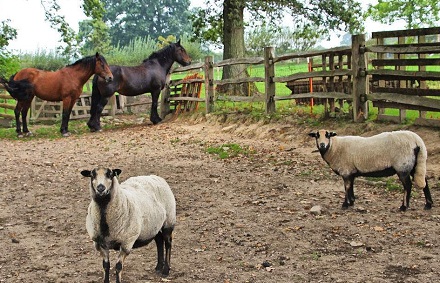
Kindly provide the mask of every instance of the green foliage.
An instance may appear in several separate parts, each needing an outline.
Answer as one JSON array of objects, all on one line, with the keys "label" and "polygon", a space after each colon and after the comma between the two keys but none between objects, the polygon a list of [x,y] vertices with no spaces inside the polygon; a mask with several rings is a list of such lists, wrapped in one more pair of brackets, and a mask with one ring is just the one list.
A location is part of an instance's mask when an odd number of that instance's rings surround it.
[{"label": "green foliage", "polygon": [[[212,0],[205,0],[204,8],[197,8],[190,19],[192,23],[195,38],[216,43],[221,43],[224,21],[231,18],[224,19],[225,14],[224,11],[243,8],[250,13],[253,20],[249,25],[251,26],[261,22],[275,29],[282,26],[282,21],[285,15],[286,11],[291,13],[296,31],[302,30],[307,32],[308,35],[315,31],[321,33],[321,36],[328,37],[331,30],[345,30],[355,34],[363,31],[363,19],[364,17],[360,3],[355,0],[333,0],[311,1],[304,0],[294,1],[277,0],[267,1],[259,0],[255,1],[233,0],[218,1]],[[238,11],[230,13],[236,16],[241,14]],[[232,15],[226,14],[227,18]]]},{"label": "green foliage", "polygon": [[178,37],[183,34],[190,32],[191,26],[187,19],[189,16],[188,8],[190,4],[190,0],[129,0],[125,1],[115,0],[102,0],[105,10],[104,21],[109,24],[112,44],[123,46],[129,44],[132,39],[136,37],[146,37],[157,38],[162,35],[166,35],[171,34]]},{"label": "green foliage", "polygon": [[263,54],[264,47],[269,46],[277,46],[277,53],[284,54],[291,52],[310,50],[322,37],[323,32],[319,30],[319,27],[315,26],[299,26],[295,29],[288,28],[276,29],[266,25],[252,29],[246,33],[245,38],[246,53],[250,55],[257,55],[262,56]]},{"label": "green foliage", "polygon": [[433,26],[440,20],[440,6],[438,0],[379,0],[376,5],[369,4],[367,14],[369,16],[374,20],[386,24],[390,24],[400,20],[405,21],[407,29]]},{"label": "green foliage", "polygon": [[11,21],[9,20],[5,20],[1,22],[0,23],[0,50],[9,45],[9,41],[15,39],[17,35],[17,31],[8,24]]},{"label": "green foliage", "polygon": [[61,36],[61,40],[64,44],[64,46],[59,46],[58,49],[62,55],[68,57],[68,56],[79,57],[78,45],[76,41],[76,34],[74,30],[70,26],[67,22],[64,16],[59,14],[60,8],[59,4],[54,0],[41,0],[41,3],[45,11],[45,16],[46,20],[50,23],[51,27],[55,29],[59,32]]},{"label": "green foliage", "polygon": [[20,62],[18,57],[5,50],[0,50],[0,77],[3,77],[9,79],[10,76],[17,72],[20,68]]},{"label": "green foliage", "polygon": [[44,49],[38,49],[32,54],[26,54],[20,55],[20,68],[26,68],[30,67],[37,68],[43,70],[55,71],[69,64],[69,60],[65,57],[54,51],[48,51]]},{"label": "green foliage", "polygon": [[120,65],[133,66],[138,65],[145,59],[153,52],[157,50],[157,42],[149,37],[141,38],[143,37],[137,37],[132,40],[127,45],[123,46],[118,45],[112,48],[105,56],[108,62],[113,65]]},{"label": "green foliage", "polygon": [[218,146],[212,146],[207,148],[206,151],[207,153],[216,155],[221,159],[225,159],[235,157],[241,155],[247,156],[254,153],[255,151],[246,146],[243,147],[237,144],[233,143],[228,143]]},{"label": "green foliage", "polygon": [[79,32],[77,37],[77,41],[83,43],[82,52],[85,52],[85,50],[90,50],[94,52],[99,52],[105,54],[110,50],[110,40],[109,27],[105,23],[103,19],[105,12],[103,4],[100,0],[83,0],[83,9],[86,16],[91,17],[91,19],[88,19],[79,23]]}]

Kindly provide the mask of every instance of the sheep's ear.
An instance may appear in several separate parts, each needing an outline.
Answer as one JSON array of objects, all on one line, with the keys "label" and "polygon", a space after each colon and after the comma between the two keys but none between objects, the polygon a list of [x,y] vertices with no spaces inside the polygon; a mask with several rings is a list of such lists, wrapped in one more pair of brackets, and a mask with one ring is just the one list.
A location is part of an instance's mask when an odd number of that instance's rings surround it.
[{"label": "sheep's ear", "polygon": [[329,132],[329,137],[333,137],[337,135],[335,132]]},{"label": "sheep's ear", "polygon": [[118,177],[121,173],[122,172],[121,169],[113,169],[112,171],[114,175],[114,176]]},{"label": "sheep's ear", "polygon": [[310,132],[308,135],[311,137],[316,138],[317,134],[314,132]]},{"label": "sheep's ear", "polygon": [[91,171],[89,170],[83,170],[82,172],[81,170],[81,175],[83,175],[85,177],[91,177]]}]

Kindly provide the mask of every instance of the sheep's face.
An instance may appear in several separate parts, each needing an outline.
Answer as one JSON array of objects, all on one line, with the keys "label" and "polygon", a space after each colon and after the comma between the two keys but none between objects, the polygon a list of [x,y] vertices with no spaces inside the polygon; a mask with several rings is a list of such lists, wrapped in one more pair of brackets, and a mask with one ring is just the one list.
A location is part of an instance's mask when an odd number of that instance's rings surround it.
[{"label": "sheep's face", "polygon": [[113,178],[121,173],[121,169],[113,169],[113,170],[106,168],[100,167],[91,171],[89,170],[85,170],[81,171],[81,174],[86,177],[91,177],[91,182],[90,184],[93,196],[100,198],[100,197],[104,197],[110,194],[113,186]]},{"label": "sheep's face", "polygon": [[331,137],[337,136],[335,132],[331,132],[324,130],[318,130],[320,131],[308,133],[310,134],[308,135],[316,139],[316,144],[318,149],[322,156],[323,155],[324,155],[330,146],[331,142]]}]

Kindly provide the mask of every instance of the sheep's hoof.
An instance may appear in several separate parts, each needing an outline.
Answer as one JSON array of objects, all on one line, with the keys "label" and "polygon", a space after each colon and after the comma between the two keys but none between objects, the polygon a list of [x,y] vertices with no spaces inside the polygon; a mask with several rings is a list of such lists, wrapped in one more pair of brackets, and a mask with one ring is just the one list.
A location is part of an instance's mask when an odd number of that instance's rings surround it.
[{"label": "sheep's hoof", "polygon": [[408,208],[404,205],[403,204],[400,208],[400,211],[406,211],[407,209]]},{"label": "sheep's hoof", "polygon": [[430,210],[432,208],[432,204],[430,203],[426,203],[424,207],[424,210]]}]

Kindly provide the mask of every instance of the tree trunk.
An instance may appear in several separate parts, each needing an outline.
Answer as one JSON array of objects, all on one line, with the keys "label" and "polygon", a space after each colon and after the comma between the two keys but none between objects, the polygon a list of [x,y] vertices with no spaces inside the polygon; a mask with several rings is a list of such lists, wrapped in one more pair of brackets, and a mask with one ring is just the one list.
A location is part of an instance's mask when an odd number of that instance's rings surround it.
[{"label": "tree trunk", "polygon": [[[224,0],[223,13],[223,20],[224,24],[223,29],[223,42],[224,48],[223,55],[223,59],[238,58],[243,58],[245,54],[244,33],[244,1],[236,0]],[[245,83],[241,84],[232,84],[218,85],[216,92],[225,93],[231,95],[252,95],[252,90],[256,90],[254,83]],[[247,70],[247,65],[234,65],[232,66],[225,66],[223,69],[222,79],[241,78],[250,76]]]}]

